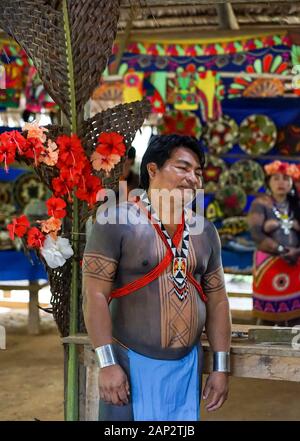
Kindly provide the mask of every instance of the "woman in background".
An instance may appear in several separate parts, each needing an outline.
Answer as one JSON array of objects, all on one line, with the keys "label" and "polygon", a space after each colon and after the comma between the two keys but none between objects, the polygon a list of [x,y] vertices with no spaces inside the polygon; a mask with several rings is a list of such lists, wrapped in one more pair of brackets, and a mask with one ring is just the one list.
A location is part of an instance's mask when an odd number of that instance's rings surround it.
[{"label": "woman in background", "polygon": [[258,323],[273,324],[277,323],[284,326],[293,326],[300,323],[300,207],[299,200],[295,192],[294,181],[300,177],[299,169],[294,165],[276,161],[265,166],[267,188],[269,194],[263,194],[254,200],[249,211],[249,224],[251,233],[257,247],[254,257],[253,286],[253,306],[254,316],[258,318]]}]

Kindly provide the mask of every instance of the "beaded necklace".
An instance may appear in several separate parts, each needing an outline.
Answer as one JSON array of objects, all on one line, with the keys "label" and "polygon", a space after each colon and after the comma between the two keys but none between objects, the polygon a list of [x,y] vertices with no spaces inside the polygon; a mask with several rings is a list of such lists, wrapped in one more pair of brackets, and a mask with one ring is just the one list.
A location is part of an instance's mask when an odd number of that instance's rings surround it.
[{"label": "beaded necklace", "polygon": [[289,235],[291,230],[293,226],[293,212],[292,214],[291,212],[289,216],[289,205],[288,202],[284,204],[281,204],[281,209],[282,211],[279,210],[279,204],[276,205],[276,203],[273,199],[273,206],[272,210],[277,219],[280,221],[280,228],[282,228],[285,235]]},{"label": "beaded necklace", "polygon": [[189,225],[187,219],[187,210],[184,211],[184,225],[181,250],[179,252],[161,221],[155,212],[145,191],[139,198],[156,223],[152,225],[158,232],[165,243],[172,252],[173,256],[172,270],[170,278],[173,283],[175,293],[180,300],[184,300],[188,294],[187,273],[187,261],[189,249]]}]

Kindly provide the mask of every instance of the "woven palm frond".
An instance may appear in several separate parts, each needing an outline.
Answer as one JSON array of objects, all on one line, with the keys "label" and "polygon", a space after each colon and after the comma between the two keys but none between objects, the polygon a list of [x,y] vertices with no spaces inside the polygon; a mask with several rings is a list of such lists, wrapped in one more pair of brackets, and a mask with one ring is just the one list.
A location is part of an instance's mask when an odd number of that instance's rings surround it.
[{"label": "woven palm frond", "polygon": [[63,336],[67,336],[69,332],[69,321],[70,313],[69,309],[72,266],[71,260],[68,260],[63,267],[61,267],[54,269],[47,268],[51,292],[52,296],[51,297],[50,303],[52,307],[53,315],[56,322],[61,335]]},{"label": "woven palm frond", "polygon": [[121,104],[102,112],[98,113],[84,122],[81,130],[83,134],[82,139],[89,157],[93,151],[94,151],[97,139],[100,134],[105,131],[113,131],[121,134],[124,136],[124,140],[128,150],[129,149],[137,131],[142,125],[145,119],[149,114],[151,110],[151,105],[147,99],[142,99],[144,100],[125,104]]},{"label": "woven palm frond", "polygon": [[84,105],[90,97],[98,84],[102,73],[107,66],[108,58],[111,54],[113,43],[116,35],[119,16],[120,0],[74,0],[69,2],[69,10],[71,30],[72,45],[75,80],[76,102],[78,113],[82,110]]},{"label": "woven palm frond", "polygon": [[[105,131],[112,131],[120,133],[124,136],[124,140],[127,150],[131,147],[132,142],[138,129],[142,126],[144,120],[149,114],[151,110],[151,106],[148,100],[144,99],[145,100],[124,104],[120,104],[103,112],[98,113],[83,123],[82,130],[85,148],[89,156],[90,156],[95,149],[97,139],[100,134]],[[119,179],[122,174],[124,157],[123,157],[121,162],[115,166],[115,167],[108,177],[103,171],[99,173],[104,187],[116,190],[118,187]]]},{"label": "woven palm frond", "polygon": [[[55,102],[59,105],[66,116],[70,119],[72,104],[71,95],[75,97],[76,111],[78,115],[82,112],[84,105],[89,98],[99,81],[101,75],[106,66],[111,51],[117,28],[120,4],[120,0],[2,0],[0,11],[0,26],[4,31],[13,36],[27,53],[37,69],[46,89]],[[70,30],[71,48],[68,44],[68,27]],[[75,83],[72,88],[72,79]],[[71,52],[67,51],[68,46]]]}]

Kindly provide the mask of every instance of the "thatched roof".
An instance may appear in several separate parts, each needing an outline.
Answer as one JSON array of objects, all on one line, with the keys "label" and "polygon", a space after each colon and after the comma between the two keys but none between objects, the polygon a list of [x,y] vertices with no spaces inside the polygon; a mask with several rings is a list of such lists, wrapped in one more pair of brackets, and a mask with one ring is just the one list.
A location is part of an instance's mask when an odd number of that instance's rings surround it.
[{"label": "thatched roof", "polygon": [[[136,9],[131,28],[131,34],[139,35],[146,34],[152,34],[170,35],[170,32],[176,32],[176,36],[192,32],[202,33],[214,31],[221,29],[240,29],[240,32],[247,31],[263,30],[273,28],[280,29],[293,29],[300,28],[300,1],[290,0],[278,0],[260,1],[236,0],[229,3],[224,0],[121,0],[122,8],[121,17],[119,23],[119,30],[121,31],[125,29],[132,8]],[[228,26],[228,9],[231,10],[231,21]],[[237,26],[230,26],[233,20]],[[134,4],[141,6],[134,8]]]},{"label": "thatched roof", "polygon": [[[136,39],[140,36],[151,36],[177,38],[216,36],[228,35],[230,31],[239,34],[260,32],[266,30],[282,30],[287,29],[300,31],[300,0],[270,0],[266,1],[254,0],[235,0],[231,2],[227,0],[121,0],[121,13],[118,26],[120,39],[126,32]],[[61,0],[47,0],[55,4]],[[8,37],[4,33],[0,31],[0,37]]]}]

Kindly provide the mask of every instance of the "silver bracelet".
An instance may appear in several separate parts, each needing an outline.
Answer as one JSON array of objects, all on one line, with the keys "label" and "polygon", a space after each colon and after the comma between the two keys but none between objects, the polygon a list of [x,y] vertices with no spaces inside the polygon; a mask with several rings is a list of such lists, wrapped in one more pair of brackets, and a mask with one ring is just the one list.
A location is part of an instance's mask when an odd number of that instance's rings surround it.
[{"label": "silver bracelet", "polygon": [[109,344],[95,348],[95,352],[99,367],[102,368],[110,366],[117,364],[117,361],[114,354],[113,347],[111,344]]},{"label": "silver bracelet", "polygon": [[230,353],[228,352],[214,352],[213,355],[213,371],[216,372],[225,372],[229,373],[230,371]]}]

